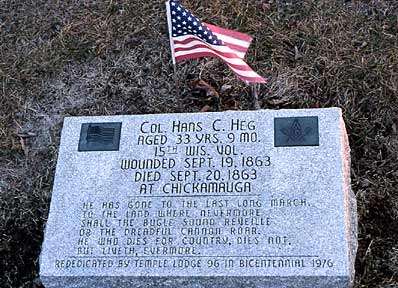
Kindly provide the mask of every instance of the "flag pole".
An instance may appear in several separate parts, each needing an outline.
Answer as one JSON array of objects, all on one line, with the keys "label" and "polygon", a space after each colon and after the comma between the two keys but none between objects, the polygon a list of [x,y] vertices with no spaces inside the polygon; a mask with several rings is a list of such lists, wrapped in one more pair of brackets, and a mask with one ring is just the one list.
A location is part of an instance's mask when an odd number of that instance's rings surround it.
[{"label": "flag pole", "polygon": [[178,107],[180,111],[178,112],[182,112],[182,107],[180,96],[180,92],[179,81],[177,71],[177,67],[176,63],[174,46],[172,30],[172,22],[170,5],[170,1],[167,1],[166,4],[167,17],[168,29],[169,33],[170,45],[172,59],[174,78],[175,84],[177,97]]},{"label": "flag pole", "polygon": [[177,96],[178,105],[180,112],[184,112],[182,110],[182,106],[181,101],[178,101],[179,100],[181,100],[180,93],[180,88],[178,76],[177,70],[177,66],[176,63],[173,63],[173,71],[175,84],[176,92]]},{"label": "flag pole", "polygon": [[261,108],[258,97],[257,84],[258,83],[252,83],[250,86],[251,90],[251,94],[253,109],[256,110],[260,110]]}]

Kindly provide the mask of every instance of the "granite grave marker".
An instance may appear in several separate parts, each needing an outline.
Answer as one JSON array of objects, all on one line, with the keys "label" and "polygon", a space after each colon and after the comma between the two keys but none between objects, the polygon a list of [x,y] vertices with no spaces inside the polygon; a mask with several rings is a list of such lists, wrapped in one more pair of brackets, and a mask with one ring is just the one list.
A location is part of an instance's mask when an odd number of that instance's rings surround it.
[{"label": "granite grave marker", "polygon": [[102,117],[75,117],[65,118],[51,204],[40,261],[40,275],[45,287],[244,287],[310,287],[335,288],[352,286],[357,243],[356,202],[350,187],[350,157],[347,136],[340,109],[329,109],[236,112]]}]

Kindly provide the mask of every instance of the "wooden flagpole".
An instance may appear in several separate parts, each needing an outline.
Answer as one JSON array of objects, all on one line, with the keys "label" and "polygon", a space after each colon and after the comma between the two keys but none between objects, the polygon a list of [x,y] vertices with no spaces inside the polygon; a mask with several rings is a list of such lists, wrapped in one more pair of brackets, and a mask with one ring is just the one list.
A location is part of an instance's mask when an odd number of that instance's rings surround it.
[{"label": "wooden flagpole", "polygon": [[251,91],[251,95],[253,107],[254,110],[260,110],[261,108],[258,97],[258,93],[257,89],[258,87],[257,83],[252,83],[250,86]]},{"label": "wooden flagpole", "polygon": [[177,66],[175,58],[175,54],[173,38],[171,12],[170,5],[170,1],[167,1],[166,4],[167,18],[169,34],[170,44],[171,53],[172,57],[173,69],[175,85],[177,97],[178,108],[179,112],[183,112],[183,109],[181,101],[182,100],[180,96],[180,88],[177,70]]},{"label": "wooden flagpole", "polygon": [[174,63],[173,65],[174,77],[176,92],[177,98],[178,112],[184,112],[183,109],[182,101],[182,97],[180,95],[180,87],[177,70],[177,65]]}]

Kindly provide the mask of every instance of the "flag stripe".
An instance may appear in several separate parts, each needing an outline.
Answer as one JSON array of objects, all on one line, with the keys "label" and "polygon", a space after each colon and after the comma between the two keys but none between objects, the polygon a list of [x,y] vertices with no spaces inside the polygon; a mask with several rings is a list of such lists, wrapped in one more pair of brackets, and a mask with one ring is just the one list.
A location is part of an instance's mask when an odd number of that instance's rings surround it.
[{"label": "flag stripe", "polygon": [[238,52],[241,53],[247,54],[246,53],[248,50],[249,49],[241,46],[240,46],[225,42],[224,43],[224,44],[233,50]]},{"label": "flag stripe", "polygon": [[197,48],[193,50],[189,51],[182,51],[176,52],[176,59],[179,60],[183,56],[191,54],[196,55],[200,53],[205,53],[209,52],[225,61],[226,62],[231,66],[236,67],[236,69],[245,69],[242,67],[244,67],[248,70],[252,70],[245,62],[238,58],[231,59],[231,58],[224,57],[222,54],[208,48],[209,47],[206,47],[202,48]]},{"label": "flag stripe", "polygon": [[[199,57],[220,57],[214,52],[212,52],[208,50],[208,52],[205,52],[197,53],[194,55],[189,54],[181,56],[177,56],[178,61],[193,59]],[[259,78],[258,74],[251,69],[247,70],[248,67],[245,67],[246,70],[242,70],[235,68],[231,65],[227,63],[226,63],[232,70],[240,76],[248,78]]]},{"label": "flag stripe", "polygon": [[244,48],[248,48],[250,46],[251,42],[248,42],[237,39],[231,38],[233,37],[223,35],[218,33],[214,33],[217,37],[225,43],[227,43],[243,47]]},{"label": "flag stripe", "polygon": [[[261,76],[257,75],[252,75],[255,77],[248,77],[240,74],[237,69],[232,68],[228,63],[226,63],[234,72],[238,77],[244,81],[252,83],[253,82],[262,83],[266,83],[266,81]],[[202,53],[197,53],[195,57],[195,55],[188,54],[190,55],[181,56],[177,57],[177,61],[187,60],[194,59],[200,57],[217,57],[219,56],[215,56],[214,53],[208,52],[204,52]]]},{"label": "flag stripe", "polygon": [[[233,64],[242,65],[240,64],[247,65],[240,57],[239,57],[228,47],[224,46],[212,45],[205,43],[202,42],[201,44],[204,45],[202,48],[207,48],[220,53],[224,54],[224,56],[228,57]],[[180,49],[185,47],[183,46],[181,46],[175,43],[175,45],[178,45]]]},{"label": "flag stripe", "polygon": [[225,58],[224,61],[227,61],[226,59],[228,59],[229,64],[237,68],[238,69],[243,69],[244,71],[244,67],[249,67],[248,65],[239,58],[232,58],[228,57],[228,53],[220,52],[204,45],[196,45],[195,47],[184,49],[186,48],[177,48],[175,51],[176,55],[183,55],[188,54],[183,52],[186,52],[195,51],[192,53],[196,54],[198,52],[194,52],[197,51],[201,52],[205,50],[196,50],[199,49],[207,49],[212,51]]},{"label": "flag stripe", "polygon": [[[201,39],[195,36],[189,35],[187,35],[185,36],[174,37],[175,41],[178,41],[178,44],[186,44],[190,42],[193,37],[199,41],[203,42]],[[232,50],[242,52],[246,52],[248,49],[244,47],[228,43],[225,43],[226,45],[227,46],[231,48]],[[231,46],[236,47],[236,49],[230,47]],[[223,46],[217,45],[218,46],[222,47]],[[179,40],[176,40],[177,39]]]},{"label": "flag stripe", "polygon": [[[242,80],[252,82],[255,80],[256,82],[265,83],[265,80],[250,68],[245,62],[238,58],[232,59],[227,58],[212,50],[207,47],[205,48],[201,48],[195,49],[190,51],[176,52],[176,60],[179,61],[191,59],[201,57],[207,57],[207,56],[220,58],[225,61],[228,66],[239,76]],[[236,63],[236,60],[240,60],[241,63]],[[240,70],[244,68],[246,70]]]},{"label": "flag stripe", "polygon": [[[181,47],[180,45],[186,45],[186,47],[190,47],[188,44],[195,40],[202,43],[210,46],[210,45],[204,42],[199,38],[195,36],[187,35],[184,36],[174,37],[174,44],[181,44],[178,46]],[[227,45],[223,46],[218,45],[214,45],[211,47],[220,47],[220,49],[223,47],[228,48],[232,50],[232,52],[236,53],[238,57],[243,59],[248,49],[246,48],[241,48],[240,46],[236,46],[225,43]],[[237,47],[239,49],[234,49],[233,47]]]},{"label": "flag stripe", "polygon": [[206,23],[204,23],[212,32],[223,35],[228,36],[234,39],[238,39],[244,41],[244,42],[248,42],[250,43],[253,39],[252,37],[244,33],[243,33],[236,31],[223,28],[213,25]]},{"label": "flag stripe", "polygon": [[210,45],[199,40],[193,38],[189,43],[186,40],[183,42],[187,44],[181,44],[181,42],[175,40],[174,43],[175,48],[176,52],[183,51],[188,51],[192,49],[198,48],[198,46],[203,47],[208,47],[218,52],[223,53],[224,56],[230,58],[238,58],[242,59],[244,57],[244,53],[240,53],[233,51],[228,47],[226,46]]},{"label": "flag stripe", "polygon": [[[175,47],[175,52],[189,51],[190,50],[200,48],[206,48],[211,49],[213,48],[209,48],[207,45],[203,45],[203,43],[198,43],[196,44],[188,46],[183,46],[176,44]],[[245,55],[244,53],[239,53],[237,52],[233,54],[226,52],[219,51],[214,49],[214,50],[220,52],[218,53],[223,53],[224,56],[229,58],[232,59],[234,59],[230,57],[233,57],[238,56],[239,59],[243,59]]]}]

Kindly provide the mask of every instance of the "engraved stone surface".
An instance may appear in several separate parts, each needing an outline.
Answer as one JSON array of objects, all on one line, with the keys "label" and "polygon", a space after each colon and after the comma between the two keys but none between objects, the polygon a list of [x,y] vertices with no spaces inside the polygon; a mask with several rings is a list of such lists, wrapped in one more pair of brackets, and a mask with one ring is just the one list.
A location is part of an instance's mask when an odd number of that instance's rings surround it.
[{"label": "engraved stone surface", "polygon": [[[40,274],[45,287],[222,287],[321,288],[352,287],[357,240],[357,221],[355,196],[350,189],[350,153],[347,136],[340,108],[325,109],[235,112],[101,117],[75,117],[65,118],[51,204],[40,261]],[[121,123],[120,142],[116,151],[89,151],[79,148],[81,136],[97,123]],[[89,137],[84,136],[85,141],[109,142],[115,132],[95,128]]]}]

